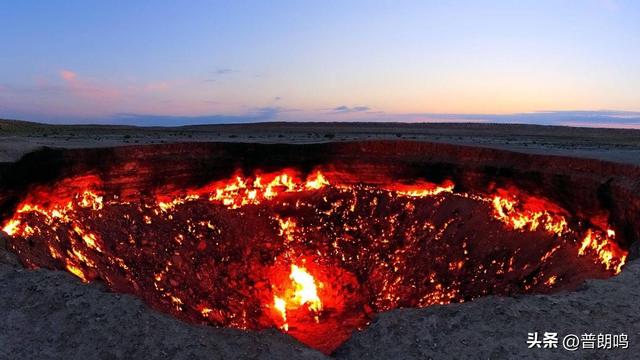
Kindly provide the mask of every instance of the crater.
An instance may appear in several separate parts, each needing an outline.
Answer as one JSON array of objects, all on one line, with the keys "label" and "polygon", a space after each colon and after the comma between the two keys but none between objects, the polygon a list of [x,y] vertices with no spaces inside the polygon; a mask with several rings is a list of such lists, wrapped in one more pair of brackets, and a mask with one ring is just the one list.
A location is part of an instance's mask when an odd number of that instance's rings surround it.
[{"label": "crater", "polygon": [[68,270],[84,282],[103,281],[110,291],[135,294],[151,307],[187,322],[252,330],[275,328],[329,355],[356,331],[365,328],[375,314],[390,310],[470,301],[488,295],[505,296],[575,290],[586,279],[611,277],[622,271],[630,245],[639,235],[638,167],[592,160],[534,155],[453,145],[397,141],[379,141],[296,145],[197,143],[72,150],[47,149],[32,153],[6,168],[0,181],[0,211],[3,231],[9,235],[8,246],[26,267]]}]

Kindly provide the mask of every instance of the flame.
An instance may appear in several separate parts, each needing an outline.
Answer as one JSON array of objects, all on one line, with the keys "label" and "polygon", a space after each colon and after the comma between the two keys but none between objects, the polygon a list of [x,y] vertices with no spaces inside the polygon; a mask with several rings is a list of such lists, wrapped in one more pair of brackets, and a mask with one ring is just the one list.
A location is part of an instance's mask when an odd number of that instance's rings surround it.
[{"label": "flame", "polygon": [[306,304],[308,310],[315,314],[314,317],[317,323],[319,321],[318,312],[322,311],[323,306],[318,294],[316,282],[313,276],[303,267],[292,264],[289,277],[292,286],[285,291],[286,296],[280,297],[274,294],[274,302],[273,306],[281,315],[283,322],[282,329],[288,332],[287,314],[287,310],[299,309]]},{"label": "flame", "polygon": [[556,283],[557,279],[557,276],[555,275],[551,275],[545,282],[545,284],[548,286],[552,286]]},{"label": "flame", "polygon": [[[229,208],[236,209],[246,205],[256,205],[266,200],[271,200],[283,192],[300,192],[306,190],[318,190],[330,184],[321,173],[317,172],[314,177],[309,177],[305,182],[299,181],[297,175],[285,172],[276,175],[270,174],[263,174],[252,179],[239,176],[236,177],[234,182],[228,183],[215,184],[210,186],[215,187],[214,193],[209,196],[209,200],[215,202],[221,202]],[[265,186],[262,182],[267,181]]]},{"label": "flame", "polygon": [[294,233],[296,228],[296,224],[294,220],[290,218],[283,219],[279,218],[277,218],[278,223],[280,227],[280,231],[278,235],[283,236],[286,238],[287,242],[292,242],[294,239]]},{"label": "flame", "polygon": [[322,303],[317,293],[317,288],[314,277],[307,272],[305,268],[301,268],[295,265],[291,265],[291,270],[290,279],[295,283],[294,302],[300,305],[308,304],[310,309],[317,312],[322,310]]},{"label": "flame", "polygon": [[80,197],[81,199],[78,205],[84,208],[90,208],[95,211],[103,209],[103,197],[98,195],[91,191],[85,190]]},{"label": "flame", "polygon": [[323,175],[319,172],[317,172],[315,178],[309,179],[307,180],[305,184],[305,188],[310,189],[316,190],[320,189],[325,186],[330,185],[329,183]]},{"label": "flame", "polygon": [[12,219],[7,222],[7,224],[3,227],[2,231],[3,231],[9,235],[12,236],[18,232],[18,228],[21,222],[17,219]]},{"label": "flame", "polygon": [[400,195],[411,197],[422,197],[435,196],[444,193],[453,193],[456,184],[450,181],[446,181],[440,185],[429,183],[420,183],[412,185],[398,185],[386,188],[391,191],[396,191]]},{"label": "flame", "polygon": [[88,282],[88,280],[86,276],[82,270],[77,266],[71,262],[67,262],[66,266],[65,266],[68,271],[79,278],[84,282]]},{"label": "flame", "polygon": [[91,233],[86,233],[76,225],[72,229],[81,237],[84,242],[88,247],[97,251],[102,252],[102,248],[98,245],[97,241],[98,241],[95,235]]},{"label": "flame", "polygon": [[[498,190],[499,194],[492,197],[492,203],[494,210],[494,216],[499,220],[510,226],[515,230],[522,230],[535,231],[540,229],[557,236],[563,236],[571,231],[564,216],[541,208],[545,207],[553,209],[554,205],[541,199],[531,197],[521,201],[505,190]],[[620,272],[626,260],[626,254],[615,242],[615,231],[609,228],[604,231],[589,228],[585,235],[578,250],[578,256],[584,256],[589,249],[595,253],[599,262],[603,264],[607,270],[613,270],[616,275]],[[546,254],[542,259],[546,261]]]},{"label": "flame", "polygon": [[286,304],[285,300],[279,297],[274,295],[274,308],[279,312],[281,316],[283,321],[283,325],[281,327],[283,330],[288,331],[287,315],[286,308]]},{"label": "flame", "polygon": [[594,252],[605,266],[607,270],[613,269],[617,275],[621,270],[626,261],[626,256],[615,244],[612,240],[615,235],[615,231],[608,229],[606,233],[607,234],[588,229],[581,243],[578,253],[580,256],[584,256],[589,249]]},{"label": "flame", "polygon": [[568,224],[563,216],[555,215],[545,210],[527,209],[525,205],[519,210],[517,200],[511,200],[499,195],[495,195],[491,200],[494,210],[494,214],[497,219],[510,226],[515,230],[522,230],[535,231],[541,228],[548,233],[560,236],[568,230]]}]

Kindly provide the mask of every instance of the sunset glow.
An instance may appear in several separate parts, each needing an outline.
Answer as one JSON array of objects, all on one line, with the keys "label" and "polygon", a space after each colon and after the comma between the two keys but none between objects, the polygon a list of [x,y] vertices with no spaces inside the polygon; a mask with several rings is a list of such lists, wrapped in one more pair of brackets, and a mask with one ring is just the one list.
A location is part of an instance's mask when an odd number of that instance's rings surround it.
[{"label": "sunset glow", "polygon": [[637,65],[640,7],[637,2],[625,0],[589,1],[459,2],[381,2],[350,1],[330,4],[286,1],[275,5],[263,2],[195,1],[181,8],[165,1],[131,4],[121,7],[80,2],[54,3],[34,1],[4,2],[0,7],[0,17],[5,29],[0,35],[4,55],[0,63],[0,118],[59,123],[104,123],[154,125],[288,121],[504,122],[631,128],[640,127],[640,72]]}]

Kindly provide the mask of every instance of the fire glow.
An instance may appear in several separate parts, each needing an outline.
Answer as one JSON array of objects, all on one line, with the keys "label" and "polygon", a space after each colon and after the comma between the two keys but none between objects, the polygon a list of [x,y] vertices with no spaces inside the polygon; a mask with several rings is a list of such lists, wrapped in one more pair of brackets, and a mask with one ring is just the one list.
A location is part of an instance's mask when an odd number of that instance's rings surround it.
[{"label": "fire glow", "polygon": [[326,353],[332,353],[354,330],[364,328],[375,313],[402,307],[418,307],[467,301],[490,294],[544,293],[574,288],[587,278],[604,278],[620,272],[627,253],[617,245],[613,229],[575,218],[555,203],[511,189],[500,189],[484,194],[457,192],[453,182],[374,185],[344,182],[330,171],[314,170],[308,177],[288,168],[279,172],[235,177],[180,193],[163,193],[124,197],[102,191],[100,178],[91,175],[68,179],[46,189],[35,189],[3,225],[3,231],[9,235],[9,244],[26,266],[65,269],[85,282],[102,279],[112,291],[136,294],[152,307],[191,322],[254,330],[275,327]]}]

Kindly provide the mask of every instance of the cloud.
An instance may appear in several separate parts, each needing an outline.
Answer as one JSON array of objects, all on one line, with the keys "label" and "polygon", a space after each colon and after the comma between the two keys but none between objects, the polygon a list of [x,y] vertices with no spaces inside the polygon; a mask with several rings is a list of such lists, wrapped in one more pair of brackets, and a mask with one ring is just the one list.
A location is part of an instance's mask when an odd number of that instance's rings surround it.
[{"label": "cloud", "polygon": [[371,109],[367,106],[357,106],[349,107],[345,105],[340,105],[330,110],[334,112],[335,113],[345,113],[362,112],[366,112],[370,110]]},{"label": "cloud", "polygon": [[221,69],[217,69],[214,73],[217,75],[222,75],[229,74],[235,72],[237,72],[238,71],[233,69],[227,68],[219,68]]},{"label": "cloud", "polygon": [[240,71],[234,69],[228,68],[221,68],[217,69],[209,74],[214,75],[210,78],[204,79],[203,82],[210,83],[216,82],[221,79],[218,79],[233,73],[239,72]]},{"label": "cloud", "polygon": [[67,87],[63,90],[67,90],[77,97],[103,102],[104,101],[113,100],[120,97],[121,93],[120,90],[107,84],[101,83],[95,80],[80,78],[76,72],[66,69],[59,70],[59,75]]},{"label": "cloud", "polygon": [[255,112],[261,116],[268,119],[273,119],[277,118],[278,115],[284,112],[296,111],[292,109],[286,109],[279,107],[262,107],[254,109]]},{"label": "cloud", "polygon": [[77,77],[77,73],[76,73],[72,71],[63,69],[64,70],[60,70],[60,75],[62,79],[69,83],[72,83],[76,81]]}]

